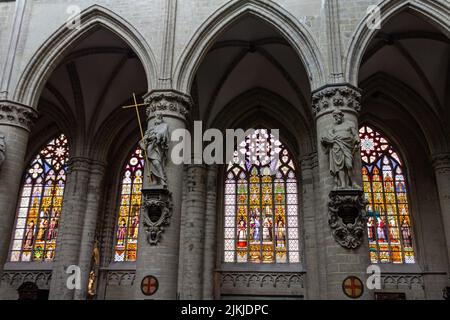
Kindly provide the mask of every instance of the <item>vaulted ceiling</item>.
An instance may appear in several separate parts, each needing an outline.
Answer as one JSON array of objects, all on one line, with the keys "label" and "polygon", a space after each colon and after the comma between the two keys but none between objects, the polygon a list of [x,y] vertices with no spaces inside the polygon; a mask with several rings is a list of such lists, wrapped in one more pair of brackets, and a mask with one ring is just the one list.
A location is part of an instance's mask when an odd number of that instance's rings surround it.
[{"label": "vaulted ceiling", "polygon": [[197,72],[192,94],[197,101],[198,106],[197,117],[211,123],[214,119],[229,102],[247,91],[258,88],[272,92],[280,96],[294,106],[308,118],[307,104],[309,103],[310,91],[309,83],[306,72],[298,56],[287,41],[271,25],[252,15],[246,15],[239,19],[219,36],[207,54]]},{"label": "vaulted ceiling", "polygon": [[[129,100],[133,93],[142,94],[146,92],[147,82],[144,70],[140,61],[126,43],[113,33],[106,29],[99,27],[86,36],[68,52],[63,53],[64,57],[62,61],[56,68],[47,82],[41,96],[39,109],[54,112],[58,112],[67,120],[70,130],[77,129],[72,134],[77,135],[78,139],[92,139],[107,118],[121,111],[121,116],[126,118],[135,116],[131,111],[127,115],[118,108]],[[38,123],[41,127],[46,125],[46,121],[52,121],[51,114]]]}]

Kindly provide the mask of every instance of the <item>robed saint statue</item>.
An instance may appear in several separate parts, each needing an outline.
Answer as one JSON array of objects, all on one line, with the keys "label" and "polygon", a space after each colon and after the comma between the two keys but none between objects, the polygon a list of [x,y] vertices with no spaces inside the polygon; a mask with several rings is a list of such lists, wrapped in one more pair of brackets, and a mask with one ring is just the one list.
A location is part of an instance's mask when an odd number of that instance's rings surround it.
[{"label": "robed saint statue", "polygon": [[160,186],[167,187],[167,179],[165,169],[165,165],[167,158],[169,138],[169,125],[163,120],[162,115],[158,113],[155,118],[153,126],[150,126],[145,133],[143,138],[139,144],[142,149],[146,150],[146,155],[150,165],[151,184]]},{"label": "robed saint statue", "polygon": [[352,122],[344,120],[344,113],[337,109],[333,112],[334,123],[326,136],[322,137],[321,142],[329,156],[329,166],[331,175],[335,178],[336,189],[358,188],[360,187],[353,182],[354,160],[354,155],[359,150],[360,142],[358,131]]}]

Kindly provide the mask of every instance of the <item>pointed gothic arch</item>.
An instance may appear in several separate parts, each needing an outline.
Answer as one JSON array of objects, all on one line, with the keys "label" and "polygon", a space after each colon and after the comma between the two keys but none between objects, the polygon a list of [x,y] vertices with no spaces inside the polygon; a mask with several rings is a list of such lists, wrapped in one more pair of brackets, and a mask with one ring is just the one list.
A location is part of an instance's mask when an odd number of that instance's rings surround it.
[{"label": "pointed gothic arch", "polygon": [[46,82],[54,69],[65,56],[61,53],[67,51],[86,35],[99,26],[111,31],[121,39],[131,48],[141,61],[147,78],[148,88],[154,88],[156,84],[157,74],[156,60],[152,51],[145,39],[135,28],[124,19],[110,10],[98,5],[93,5],[80,13],[80,26],[77,28],[70,29],[64,24],[50,37],[41,46],[31,59],[20,78],[14,94],[14,100],[32,107],[36,109],[41,92]]},{"label": "pointed gothic arch", "polygon": [[[417,1],[407,0],[385,0],[378,5],[381,14],[380,18],[382,24],[389,20],[401,12],[408,10],[412,12],[433,25],[437,26],[443,34],[450,38],[450,26],[448,23],[448,17],[450,14],[450,8],[439,1],[426,1],[421,0]],[[371,41],[379,31],[378,29],[369,28],[367,24],[367,14],[359,23],[354,33],[351,37],[346,56],[345,69],[345,80],[353,85],[358,86],[358,77],[361,64],[364,55]]]},{"label": "pointed gothic arch", "polygon": [[233,0],[220,8],[202,24],[181,55],[176,65],[174,75],[174,84],[176,89],[182,92],[190,92],[195,73],[216,38],[234,22],[243,16],[249,14],[254,16],[266,22],[276,29],[289,43],[298,55],[306,70],[312,90],[319,88],[325,83],[325,76],[323,60],[319,49],[313,37],[306,27],[303,25],[280,6],[272,2],[264,2],[253,0]]}]

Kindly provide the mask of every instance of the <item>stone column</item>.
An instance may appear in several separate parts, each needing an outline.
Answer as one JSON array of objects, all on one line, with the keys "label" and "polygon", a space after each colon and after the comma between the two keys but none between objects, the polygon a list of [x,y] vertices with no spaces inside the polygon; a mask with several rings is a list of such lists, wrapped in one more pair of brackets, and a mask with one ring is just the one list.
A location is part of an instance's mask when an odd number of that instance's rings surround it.
[{"label": "stone column", "polygon": [[75,299],[80,300],[85,300],[87,297],[87,291],[89,275],[91,268],[91,263],[95,240],[97,224],[97,220],[99,213],[100,202],[103,191],[103,183],[105,171],[105,164],[97,161],[92,161],[90,168],[90,176],[89,180],[86,204],[86,208],[80,248],[79,260],[78,264],[81,270],[81,290],[75,290]]},{"label": "stone column", "polygon": [[49,298],[52,299],[73,300],[74,296],[74,290],[67,287],[67,280],[70,275],[66,273],[67,268],[72,265],[78,266],[79,262],[79,257],[84,225],[84,218],[87,206],[87,202],[89,189],[90,169],[90,159],[79,157],[73,157],[69,159],[67,178],[59,227],[55,256],[53,263],[53,267]]},{"label": "stone column", "polygon": [[202,299],[206,300],[210,300],[214,299],[215,283],[215,271],[217,255],[216,256],[217,248],[217,183],[218,165],[209,165],[207,171],[207,186],[206,197],[204,241],[203,260],[203,294]]},{"label": "stone column", "polygon": [[10,242],[15,216],[18,195],[24,168],[24,162],[30,130],[32,125],[37,118],[37,112],[32,108],[13,102],[4,100],[0,102],[0,275],[3,271],[4,263],[7,261]]},{"label": "stone column", "polygon": [[[147,235],[143,223],[140,223],[138,250],[136,265],[135,298],[140,299],[177,299],[177,291],[179,256],[180,227],[181,215],[182,194],[183,164],[174,164],[171,159],[171,153],[174,146],[178,142],[170,142],[169,147],[167,165],[166,163],[167,188],[171,195],[172,205],[170,223],[164,227],[160,240],[155,244],[151,245],[147,240]],[[161,90],[151,92],[145,97],[145,101],[150,105],[147,110],[148,120],[148,126],[152,126],[156,111],[163,116],[163,120],[169,125],[170,134],[176,129],[186,129],[186,116],[191,106],[191,98],[185,94],[172,90]],[[159,285],[157,292],[153,295],[149,297],[145,296],[141,291],[141,283],[144,277],[150,275],[152,275],[157,278]],[[151,187],[146,172],[144,182],[144,189]],[[142,209],[140,222],[144,222],[143,211]]]},{"label": "stone column", "polygon": [[450,153],[444,153],[433,156],[433,165],[435,173],[436,181],[439,197],[440,207],[446,241],[446,245],[448,254],[448,260],[450,264]]},{"label": "stone column", "polygon": [[183,258],[183,276],[181,280],[182,286],[180,289],[180,298],[184,300],[189,299],[198,300],[202,298],[203,266],[204,237],[206,196],[206,188],[205,165],[201,164],[191,164],[187,166],[186,195],[183,214],[184,218],[184,228],[183,232],[185,236],[180,251],[184,250]]},{"label": "stone column", "polygon": [[[316,211],[318,215],[322,215],[322,221],[327,225],[322,225],[323,235],[323,246],[320,250],[326,250],[326,259],[325,266],[327,290],[327,299],[345,299],[347,298],[343,292],[342,287],[343,280],[349,276],[357,276],[365,286],[366,274],[366,269],[370,262],[368,246],[366,237],[363,238],[359,247],[353,249],[349,249],[339,244],[332,235],[332,230],[329,224],[328,205],[330,198],[329,196],[335,184],[334,178],[330,175],[329,158],[321,142],[322,137],[326,136],[328,131],[334,124],[334,120],[332,114],[334,110],[338,109],[344,113],[344,120],[352,122],[358,131],[358,114],[360,110],[360,101],[361,95],[358,89],[346,84],[326,86],[318,90],[313,93],[313,107],[316,118],[317,142],[319,181],[319,189],[316,195],[319,199]],[[361,186],[361,164],[360,153],[355,153],[354,172],[355,182]],[[366,288],[364,288],[364,294],[360,299],[365,299],[370,298],[370,294]]]}]

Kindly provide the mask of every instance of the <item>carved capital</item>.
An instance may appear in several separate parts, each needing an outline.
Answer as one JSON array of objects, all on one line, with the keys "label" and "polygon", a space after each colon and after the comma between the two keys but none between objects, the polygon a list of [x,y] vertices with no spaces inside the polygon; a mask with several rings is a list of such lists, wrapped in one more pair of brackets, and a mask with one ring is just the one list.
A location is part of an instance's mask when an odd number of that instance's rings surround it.
[{"label": "carved capital", "polygon": [[318,165],[317,152],[312,152],[312,153],[302,156],[300,160],[300,165],[302,169],[302,171],[307,170],[311,170]]},{"label": "carved capital", "polygon": [[144,97],[145,102],[149,105],[147,108],[147,121],[154,117],[156,113],[160,113],[164,116],[170,116],[178,118],[185,120],[188,114],[191,109],[192,104],[192,100],[190,96],[174,90],[161,90],[157,91],[153,91]]},{"label": "carved capital", "polygon": [[71,172],[78,171],[91,172],[100,174],[104,173],[106,165],[102,162],[97,161],[84,157],[71,157],[68,162],[68,171],[67,169],[68,174],[73,173]]},{"label": "carved capital", "polygon": [[31,129],[38,117],[37,111],[27,106],[23,105],[10,101],[6,100],[2,100],[0,103],[0,124],[4,124],[19,127],[31,132]]},{"label": "carved capital", "polygon": [[354,249],[360,246],[363,240],[366,229],[366,209],[365,211],[366,202],[363,191],[349,189],[347,190],[334,190],[329,193],[330,200],[328,204],[329,220],[329,224],[331,228],[334,239],[342,246],[349,249]]},{"label": "carved capital", "polygon": [[338,84],[334,85],[329,85],[321,88],[315,91],[312,96],[312,105],[313,111],[316,117],[326,113],[334,111],[337,108],[344,111],[359,113],[361,109],[361,90],[348,84]]},{"label": "carved capital", "polygon": [[433,157],[433,166],[435,171],[441,174],[448,173],[450,173],[450,153],[441,153],[434,156]]},{"label": "carved capital", "polygon": [[147,240],[150,245],[157,245],[161,238],[161,235],[170,223],[170,219],[172,215],[172,197],[170,192],[166,189],[142,189],[143,199],[143,204],[142,209],[143,223],[147,236]]}]

